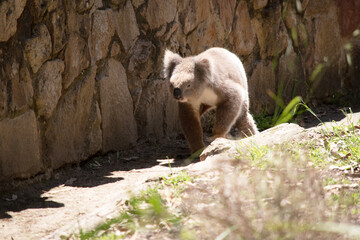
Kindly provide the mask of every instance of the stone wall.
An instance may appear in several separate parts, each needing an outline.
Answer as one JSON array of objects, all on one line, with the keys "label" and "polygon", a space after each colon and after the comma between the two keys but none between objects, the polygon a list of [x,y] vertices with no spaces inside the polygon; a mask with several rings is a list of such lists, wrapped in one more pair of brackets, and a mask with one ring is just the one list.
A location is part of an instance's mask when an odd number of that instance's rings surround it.
[{"label": "stone wall", "polygon": [[[223,46],[234,52],[243,60],[249,79],[252,112],[266,111],[270,113],[274,110],[274,102],[267,93],[273,92],[287,101],[295,94],[312,99],[325,99],[342,87],[359,87],[359,38],[350,38],[353,31],[360,26],[360,4],[358,0],[288,0],[206,0],[202,1],[184,0],[80,0],[73,1],[52,0],[3,0],[0,4],[0,181],[16,178],[24,178],[85,159],[99,152],[103,153],[130,148],[140,139],[160,140],[180,133],[177,118],[177,106],[168,92],[162,73],[162,57],[165,49],[169,48],[185,56],[198,53],[212,46]],[[353,61],[350,67],[346,61],[346,53],[351,53]],[[319,65],[324,67],[318,71],[323,78],[311,74]],[[346,50],[343,45],[350,41],[354,47]]]}]

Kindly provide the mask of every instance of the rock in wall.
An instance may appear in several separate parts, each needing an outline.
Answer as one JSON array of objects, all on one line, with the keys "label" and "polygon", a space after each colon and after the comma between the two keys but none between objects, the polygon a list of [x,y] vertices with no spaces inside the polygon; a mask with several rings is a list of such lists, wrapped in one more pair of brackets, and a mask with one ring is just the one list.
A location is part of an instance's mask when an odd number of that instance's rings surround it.
[{"label": "rock in wall", "polygon": [[[82,0],[72,1],[52,0],[5,0],[0,2],[0,181],[14,178],[25,177],[83,160],[99,152],[117,151],[131,147],[140,139],[158,140],[176,135],[180,132],[177,116],[177,105],[170,95],[162,73],[162,58],[166,47],[184,56],[197,54],[213,46],[225,47],[234,52],[241,58],[248,73],[251,108],[256,114],[265,110],[270,114],[274,109],[274,102],[269,96],[269,92],[281,95],[286,103],[296,94],[308,99],[324,100],[342,87],[359,87],[360,42],[359,37],[352,37],[352,33],[360,26],[360,4],[358,0],[337,1],[319,0],[207,0],[203,1],[181,0]],[[322,78],[311,74],[320,65]],[[348,65],[346,58],[351,52],[352,65]],[[352,43],[352,48],[344,49],[343,44]]]}]

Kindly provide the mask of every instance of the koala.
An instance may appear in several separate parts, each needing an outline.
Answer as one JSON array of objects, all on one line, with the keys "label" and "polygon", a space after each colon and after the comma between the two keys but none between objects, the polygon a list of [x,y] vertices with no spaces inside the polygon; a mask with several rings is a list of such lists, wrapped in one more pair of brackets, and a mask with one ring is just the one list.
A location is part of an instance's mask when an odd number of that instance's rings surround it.
[{"label": "koala", "polygon": [[204,148],[203,133],[200,118],[206,111],[216,108],[215,122],[212,131],[211,139],[221,138],[225,138],[233,125],[237,126],[240,137],[246,137],[258,133],[256,125],[252,117],[249,112],[249,102],[247,78],[243,65],[237,56],[224,48],[211,48],[198,55],[183,58],[179,55],[168,50],[165,51],[164,60],[164,75],[170,86],[170,91],[173,96],[178,102],[179,116],[181,127],[192,153],[194,153]]}]

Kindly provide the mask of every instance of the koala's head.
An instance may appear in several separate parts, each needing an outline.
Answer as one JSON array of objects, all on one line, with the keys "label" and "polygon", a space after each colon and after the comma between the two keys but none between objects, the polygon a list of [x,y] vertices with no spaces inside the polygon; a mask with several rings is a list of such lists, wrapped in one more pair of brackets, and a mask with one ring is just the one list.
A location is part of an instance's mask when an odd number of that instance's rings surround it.
[{"label": "koala's head", "polygon": [[185,102],[197,99],[200,97],[207,85],[208,80],[211,76],[210,67],[210,63],[207,59],[196,57],[198,56],[183,58],[177,54],[170,51],[166,50],[164,58],[164,71],[165,77],[170,84],[170,89],[171,93],[175,99],[181,102]]}]

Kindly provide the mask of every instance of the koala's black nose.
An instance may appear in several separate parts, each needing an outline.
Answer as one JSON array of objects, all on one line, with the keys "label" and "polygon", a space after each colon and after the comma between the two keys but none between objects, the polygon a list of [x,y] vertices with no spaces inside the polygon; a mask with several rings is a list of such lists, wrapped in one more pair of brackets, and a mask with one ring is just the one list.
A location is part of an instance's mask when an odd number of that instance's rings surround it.
[{"label": "koala's black nose", "polygon": [[179,98],[181,96],[181,92],[182,93],[180,88],[175,88],[173,92],[173,94],[175,98]]}]

